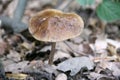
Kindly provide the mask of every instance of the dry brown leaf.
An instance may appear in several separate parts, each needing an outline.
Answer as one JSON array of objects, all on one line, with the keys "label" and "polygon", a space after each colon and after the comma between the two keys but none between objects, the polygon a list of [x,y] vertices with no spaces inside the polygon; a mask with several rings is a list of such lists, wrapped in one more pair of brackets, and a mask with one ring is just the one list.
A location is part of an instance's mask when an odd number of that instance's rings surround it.
[{"label": "dry brown leaf", "polygon": [[92,61],[93,60],[95,62],[99,62],[103,60],[108,61],[116,60],[117,57],[115,56],[110,56],[112,57],[107,56],[105,57],[93,57]]},{"label": "dry brown leaf", "polygon": [[107,48],[112,56],[117,55],[115,46],[111,45],[113,44],[108,43],[108,47]]},{"label": "dry brown leaf", "polygon": [[12,73],[8,73],[7,72],[6,77],[10,79],[12,78],[18,80],[25,80],[26,79],[28,75],[20,73],[14,73],[10,74]]},{"label": "dry brown leaf", "polygon": [[[90,54],[88,55],[93,54],[93,52],[90,46],[89,47],[89,43],[85,42],[82,44],[81,43],[83,50],[82,52],[86,54]],[[80,47],[79,50],[82,50]]]},{"label": "dry brown leaf", "polygon": [[109,43],[108,44],[107,50],[108,49],[110,53],[110,55],[115,56],[116,56],[116,60],[114,61],[120,61],[120,57],[117,53],[117,50],[115,46]]},{"label": "dry brown leaf", "polygon": [[119,48],[120,46],[120,42],[115,40],[110,39],[106,39],[107,43],[111,44],[112,45],[116,48]]},{"label": "dry brown leaf", "polygon": [[35,43],[34,42],[32,43],[24,42],[20,45],[23,47],[28,50],[31,50],[35,48]]},{"label": "dry brown leaf", "polygon": [[90,25],[95,28],[96,26],[97,21],[98,23],[98,19],[94,18],[90,18],[89,22],[90,20],[89,25]]}]

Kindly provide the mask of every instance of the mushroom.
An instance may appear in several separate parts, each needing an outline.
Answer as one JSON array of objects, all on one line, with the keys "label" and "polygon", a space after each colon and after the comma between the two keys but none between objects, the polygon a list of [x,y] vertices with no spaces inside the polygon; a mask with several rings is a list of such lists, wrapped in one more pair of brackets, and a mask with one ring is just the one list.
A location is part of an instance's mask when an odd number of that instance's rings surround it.
[{"label": "mushroom", "polygon": [[29,26],[29,31],[33,36],[36,39],[40,41],[49,42],[53,43],[52,44],[51,51],[49,58],[49,64],[53,64],[53,59],[55,51],[55,48],[56,42],[62,41],[72,38],[76,37],[80,35],[84,27],[84,23],[81,17],[78,15],[74,13],[65,13],[61,11],[54,9],[47,9],[39,12],[34,16],[30,19]]}]

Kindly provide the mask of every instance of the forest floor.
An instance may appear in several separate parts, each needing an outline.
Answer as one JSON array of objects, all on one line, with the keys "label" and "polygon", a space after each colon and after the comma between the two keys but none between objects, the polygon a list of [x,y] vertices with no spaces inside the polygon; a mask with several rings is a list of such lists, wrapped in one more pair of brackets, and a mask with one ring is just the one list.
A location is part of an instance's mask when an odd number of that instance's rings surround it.
[{"label": "forest floor", "polygon": [[[51,50],[51,44],[46,42],[39,41],[33,38],[31,34],[30,34],[28,30],[23,31],[19,33],[15,33],[9,29],[5,29],[2,25],[2,20],[0,20],[0,56],[1,62],[3,66],[1,69],[3,68],[5,69],[0,71],[0,75],[2,75],[0,80],[116,80],[120,80],[120,23],[119,21],[111,23],[105,23],[99,19],[96,15],[94,8],[90,7],[84,8],[75,2],[77,1],[72,1],[69,5],[63,8],[64,13],[65,12],[74,12],[81,16],[83,19],[85,24],[84,29],[80,36],[65,41],[57,42],[56,46],[56,50],[54,58],[54,62],[53,65],[49,65],[48,62],[49,55]],[[23,14],[22,22],[23,22],[28,25],[29,19],[38,12],[44,9],[49,8],[60,8],[64,5],[66,0],[61,0],[60,2],[56,0],[28,0],[28,3],[25,9],[24,16]],[[15,9],[17,4],[18,0],[1,0],[0,3],[0,15],[2,15],[6,16],[10,18],[13,18]],[[5,70],[5,78],[3,79],[4,73]]]}]

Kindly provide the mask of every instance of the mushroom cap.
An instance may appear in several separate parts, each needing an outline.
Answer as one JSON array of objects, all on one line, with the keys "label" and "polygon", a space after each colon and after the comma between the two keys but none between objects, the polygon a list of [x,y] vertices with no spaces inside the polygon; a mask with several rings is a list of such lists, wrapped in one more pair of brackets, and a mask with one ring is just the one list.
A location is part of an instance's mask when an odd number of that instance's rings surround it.
[{"label": "mushroom cap", "polygon": [[76,37],[81,34],[82,31],[84,27],[84,23],[81,17],[78,15],[74,13],[65,13],[61,11],[54,9],[47,9],[42,11],[41,11],[34,16],[30,19],[29,28],[30,33],[32,34],[34,38],[41,41],[52,42],[56,42],[65,40]]}]

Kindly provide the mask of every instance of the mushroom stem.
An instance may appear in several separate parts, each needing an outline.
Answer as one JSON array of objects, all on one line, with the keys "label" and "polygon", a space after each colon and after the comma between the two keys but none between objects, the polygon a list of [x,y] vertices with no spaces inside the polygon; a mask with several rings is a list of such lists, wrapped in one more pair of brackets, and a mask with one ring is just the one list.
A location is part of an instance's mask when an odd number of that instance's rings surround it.
[{"label": "mushroom stem", "polygon": [[51,52],[49,56],[49,64],[52,65],[53,63],[54,53],[55,55],[55,50],[56,42],[52,42]]}]

